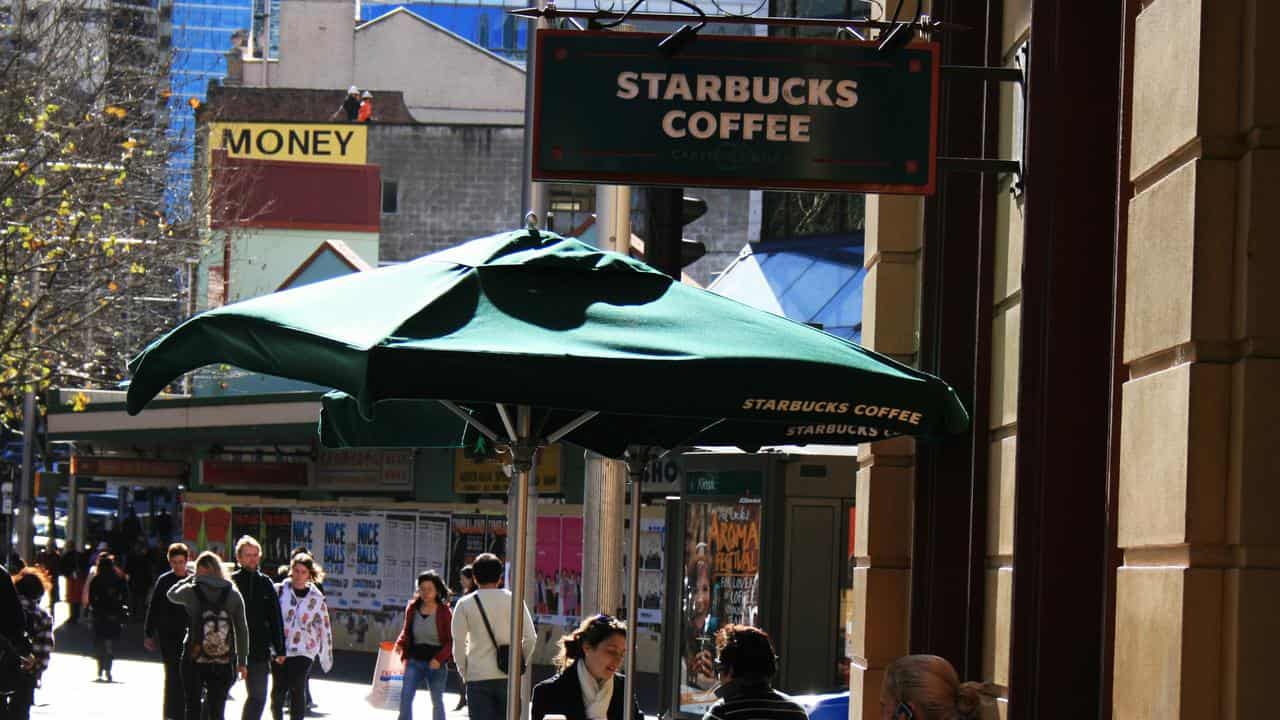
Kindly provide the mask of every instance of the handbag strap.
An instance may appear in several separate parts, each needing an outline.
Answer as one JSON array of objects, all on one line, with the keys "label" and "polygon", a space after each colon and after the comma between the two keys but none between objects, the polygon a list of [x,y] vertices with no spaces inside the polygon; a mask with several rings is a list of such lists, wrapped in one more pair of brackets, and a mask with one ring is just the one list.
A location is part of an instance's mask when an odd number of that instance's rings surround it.
[{"label": "handbag strap", "polygon": [[482,619],[492,643],[496,651],[499,647],[483,606],[478,593],[476,593],[475,598],[477,606],[482,616]]}]

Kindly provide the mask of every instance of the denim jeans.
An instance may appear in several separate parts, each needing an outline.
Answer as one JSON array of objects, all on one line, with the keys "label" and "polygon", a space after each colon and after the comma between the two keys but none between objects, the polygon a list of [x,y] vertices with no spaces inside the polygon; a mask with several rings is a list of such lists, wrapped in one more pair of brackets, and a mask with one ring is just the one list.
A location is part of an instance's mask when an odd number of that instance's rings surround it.
[{"label": "denim jeans", "polygon": [[404,673],[402,694],[400,699],[399,720],[412,720],[413,715],[412,706],[416,692],[423,678],[426,679],[432,702],[432,720],[445,720],[446,716],[443,700],[443,696],[447,680],[448,670],[443,666],[437,669],[431,669],[427,660],[409,660],[406,664]]},{"label": "denim jeans", "polygon": [[507,712],[507,697],[508,683],[507,679],[496,679],[493,680],[470,681],[466,683],[466,690],[470,720],[505,720]]}]

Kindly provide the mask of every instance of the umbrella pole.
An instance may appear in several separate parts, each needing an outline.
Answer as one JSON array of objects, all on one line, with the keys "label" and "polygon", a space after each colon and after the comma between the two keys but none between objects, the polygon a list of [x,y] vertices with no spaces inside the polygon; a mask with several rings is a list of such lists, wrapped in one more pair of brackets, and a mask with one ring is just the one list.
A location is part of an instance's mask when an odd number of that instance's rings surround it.
[{"label": "umbrella pole", "polygon": [[638,591],[640,547],[640,509],[642,477],[649,453],[636,449],[628,451],[627,459],[628,479],[631,492],[630,551],[628,562],[627,621],[627,650],[625,662],[624,720],[644,720],[634,718],[634,705],[636,673],[636,649],[638,637]]},{"label": "umbrella pole", "polygon": [[[507,718],[511,720],[520,720],[524,707],[521,663],[524,655],[522,645],[525,615],[526,554],[527,550],[530,477],[538,447],[531,435],[531,407],[522,404],[518,409],[517,426],[511,449],[515,471],[516,493],[516,517],[517,521],[514,558],[511,562],[512,594],[512,612],[510,625]],[[514,555],[508,547],[508,559]]]}]

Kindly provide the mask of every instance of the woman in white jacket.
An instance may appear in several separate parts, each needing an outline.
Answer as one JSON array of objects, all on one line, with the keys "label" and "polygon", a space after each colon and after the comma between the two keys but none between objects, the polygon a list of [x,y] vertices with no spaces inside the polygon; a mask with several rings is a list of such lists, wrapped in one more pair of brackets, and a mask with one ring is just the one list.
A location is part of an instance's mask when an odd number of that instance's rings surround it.
[{"label": "woman in white jacket", "polygon": [[303,720],[306,710],[306,681],[311,664],[317,657],[323,671],[328,672],[332,666],[332,633],[329,611],[323,594],[315,585],[323,580],[323,574],[309,554],[299,553],[292,558],[289,568],[289,579],[277,585],[285,636],[286,658],[272,667],[273,676],[271,706],[274,720],[282,720],[286,694],[292,720]]}]

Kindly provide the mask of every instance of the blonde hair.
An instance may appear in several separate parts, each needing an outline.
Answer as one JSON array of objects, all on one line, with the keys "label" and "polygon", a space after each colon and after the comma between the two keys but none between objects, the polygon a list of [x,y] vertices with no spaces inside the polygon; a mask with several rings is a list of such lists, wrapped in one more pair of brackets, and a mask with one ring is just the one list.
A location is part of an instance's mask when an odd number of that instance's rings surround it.
[{"label": "blonde hair", "polygon": [[221,557],[217,554],[211,551],[204,551],[197,557],[195,565],[197,569],[204,568],[212,571],[215,576],[221,579],[226,579]]},{"label": "blonde hair", "polygon": [[958,675],[947,659],[933,655],[912,655],[898,658],[885,670],[884,693],[895,702],[908,703],[917,707],[924,715],[914,720],[982,720],[986,715],[987,700],[997,694],[993,686],[975,682],[960,683]]},{"label": "blonde hair", "polygon": [[234,549],[234,555],[237,560],[239,559],[241,552],[244,547],[249,546],[256,548],[261,555],[262,547],[256,539],[248,535],[243,535],[236,543]]}]

